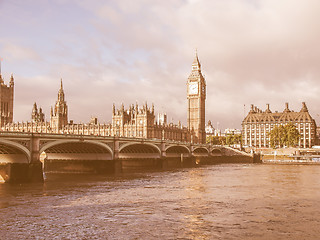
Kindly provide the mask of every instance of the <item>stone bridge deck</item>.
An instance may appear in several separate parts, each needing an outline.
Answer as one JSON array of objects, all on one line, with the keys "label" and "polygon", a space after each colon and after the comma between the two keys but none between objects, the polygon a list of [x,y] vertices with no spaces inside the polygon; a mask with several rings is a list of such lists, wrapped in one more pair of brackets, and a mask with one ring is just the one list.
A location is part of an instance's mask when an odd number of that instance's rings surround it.
[{"label": "stone bridge deck", "polygon": [[0,132],[0,176],[6,181],[42,181],[42,171],[59,171],[102,172],[120,172],[124,170],[132,170],[146,167],[167,168],[204,163],[225,156],[231,157],[235,156],[242,159],[247,162],[252,162],[252,156],[226,147],[203,144],[197,144],[156,139],[130,138],[103,136],[41,133]]}]

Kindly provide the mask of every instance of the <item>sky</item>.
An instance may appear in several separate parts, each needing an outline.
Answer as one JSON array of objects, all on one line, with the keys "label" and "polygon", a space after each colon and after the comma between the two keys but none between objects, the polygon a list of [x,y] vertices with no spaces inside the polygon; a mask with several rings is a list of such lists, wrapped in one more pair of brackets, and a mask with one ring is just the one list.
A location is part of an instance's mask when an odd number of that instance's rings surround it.
[{"label": "sky", "polygon": [[14,121],[30,121],[33,102],[44,109],[47,121],[50,117],[50,109],[55,103],[62,78],[67,103],[69,107],[69,119],[84,123],[97,116],[100,123],[111,121],[113,102],[119,109],[122,102],[126,107],[137,102],[141,105],[154,103],[156,112],[166,112],[169,120],[176,123],[180,120],[185,126],[187,121],[187,107],[186,84],[194,57],[197,50],[207,84],[206,121],[211,120],[215,128],[241,128],[241,122],[253,103],[264,111],[268,102],[272,111],[282,111],[287,101],[291,110],[300,111],[302,102],[306,102],[312,117],[320,124],[319,110],[320,66],[320,0],[172,0],[168,1],[154,0],[0,0],[0,56],[2,60],[2,74],[7,84],[12,72],[15,80]]}]

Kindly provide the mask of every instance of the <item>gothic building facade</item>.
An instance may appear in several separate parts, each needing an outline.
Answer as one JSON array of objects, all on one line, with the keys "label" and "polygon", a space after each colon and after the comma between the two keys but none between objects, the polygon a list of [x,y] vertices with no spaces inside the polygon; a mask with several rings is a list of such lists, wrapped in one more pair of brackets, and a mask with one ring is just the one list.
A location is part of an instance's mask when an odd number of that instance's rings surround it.
[{"label": "gothic building facade", "polygon": [[153,104],[151,108],[146,104],[139,108],[138,104],[130,105],[128,109],[125,109],[123,103],[117,111],[113,104],[112,115],[112,121],[108,124],[100,124],[96,118],[92,119],[88,124],[77,124],[72,121],[68,122],[68,106],[65,100],[65,94],[63,88],[62,79],[61,82],[57,100],[54,107],[51,106],[50,121],[45,121],[42,109],[37,107],[35,102],[31,114],[32,122],[12,123],[13,109],[13,76],[11,79],[9,88],[1,82],[1,88],[5,89],[6,93],[0,96],[6,96],[5,100],[1,102],[1,116],[7,116],[1,120],[1,129],[9,131],[34,132],[57,133],[112,136],[139,138],[149,138],[200,143],[205,143],[206,134],[205,131],[205,110],[206,88],[205,80],[201,72],[201,66],[197,54],[192,65],[192,70],[187,82],[188,116],[188,127],[181,126],[180,120],[177,124],[171,123],[167,123],[167,115],[159,113],[157,121]]},{"label": "gothic building facade", "polygon": [[191,134],[188,128],[182,126],[180,122],[177,124],[162,122],[159,118],[156,122],[155,116],[154,105],[150,108],[146,104],[141,107],[138,106],[138,104],[129,106],[129,109],[125,109],[123,103],[120,109],[116,110],[113,104],[112,129],[112,135],[116,136],[125,137],[151,138],[160,139],[165,139],[179,141],[183,141],[187,142],[191,141]]},{"label": "gothic building facade", "polygon": [[296,127],[300,134],[300,137],[298,145],[300,147],[306,148],[311,147],[316,144],[316,122],[311,116],[305,103],[303,101],[301,110],[297,112],[290,110],[287,102],[285,105],[285,109],[281,112],[272,112],[268,103],[266,109],[267,110],[263,111],[251,104],[251,110],[245,118],[242,123],[242,129],[243,145],[251,147],[270,147],[270,133],[273,128],[277,126],[284,125],[289,123],[293,123]]},{"label": "gothic building facade", "polygon": [[7,85],[6,85],[2,76],[0,72],[0,127],[4,127],[6,124],[14,122],[13,121],[13,108],[14,88],[14,80],[13,75],[11,75],[9,84]]}]

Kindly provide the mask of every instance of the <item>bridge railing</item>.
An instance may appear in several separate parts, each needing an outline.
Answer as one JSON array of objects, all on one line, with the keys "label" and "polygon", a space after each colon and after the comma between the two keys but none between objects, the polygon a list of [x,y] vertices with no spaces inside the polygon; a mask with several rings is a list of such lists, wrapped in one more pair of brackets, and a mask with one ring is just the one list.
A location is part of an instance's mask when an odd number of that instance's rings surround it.
[{"label": "bridge railing", "polygon": [[163,142],[175,144],[192,144],[188,142],[183,142],[164,139],[159,139],[153,138],[151,139],[139,137],[124,137],[112,136],[92,135],[93,134],[88,135],[71,133],[54,133],[34,132],[28,132],[8,131],[0,131],[0,136],[5,137],[11,136],[15,136],[22,137],[20,136],[29,137],[35,136],[42,137],[57,137],[72,138],[76,137],[81,138],[88,138],[109,139],[115,139],[119,140],[143,142],[143,141],[154,142]]},{"label": "bridge railing", "polygon": [[46,138],[44,137],[51,138],[75,138],[84,139],[82,138],[91,139],[95,139],[116,140],[123,141],[142,142],[147,141],[145,142],[164,143],[172,145],[186,145],[196,147],[203,147],[209,149],[207,150],[214,148],[220,148],[224,146],[219,145],[201,144],[184,141],[178,141],[167,139],[161,139],[151,138],[151,139],[139,137],[124,137],[112,136],[90,135],[79,134],[63,133],[50,133],[32,132],[28,132],[6,131],[0,131],[0,137],[41,137]]}]

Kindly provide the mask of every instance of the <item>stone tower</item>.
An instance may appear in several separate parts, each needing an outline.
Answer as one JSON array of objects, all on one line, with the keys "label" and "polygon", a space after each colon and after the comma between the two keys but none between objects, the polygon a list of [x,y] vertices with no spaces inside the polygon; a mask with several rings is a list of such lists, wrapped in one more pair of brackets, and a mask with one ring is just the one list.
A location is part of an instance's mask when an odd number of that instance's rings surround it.
[{"label": "stone tower", "polygon": [[37,123],[44,122],[45,120],[45,116],[43,112],[41,107],[38,109],[40,110],[38,110],[36,102],[35,102],[33,106],[32,112],[31,114],[31,118],[33,122]]},{"label": "stone tower", "polygon": [[0,73],[0,127],[4,126],[8,123],[12,123],[13,121],[13,108],[14,88],[14,79],[12,74],[8,85],[5,84],[1,74],[1,71]]},{"label": "stone tower", "polygon": [[61,85],[58,94],[58,99],[56,102],[54,109],[51,106],[51,117],[50,124],[52,129],[56,131],[61,130],[64,126],[68,124],[68,108],[67,104],[65,100],[65,97],[63,89],[62,78],[61,80]]},{"label": "stone tower", "polygon": [[201,72],[201,65],[199,61],[197,53],[192,65],[192,69],[191,73],[188,78],[187,83],[187,88],[188,110],[188,128],[191,132],[193,130],[197,139],[194,139],[194,142],[202,143],[206,143],[205,124],[205,109],[206,89],[206,85],[205,80]]}]

